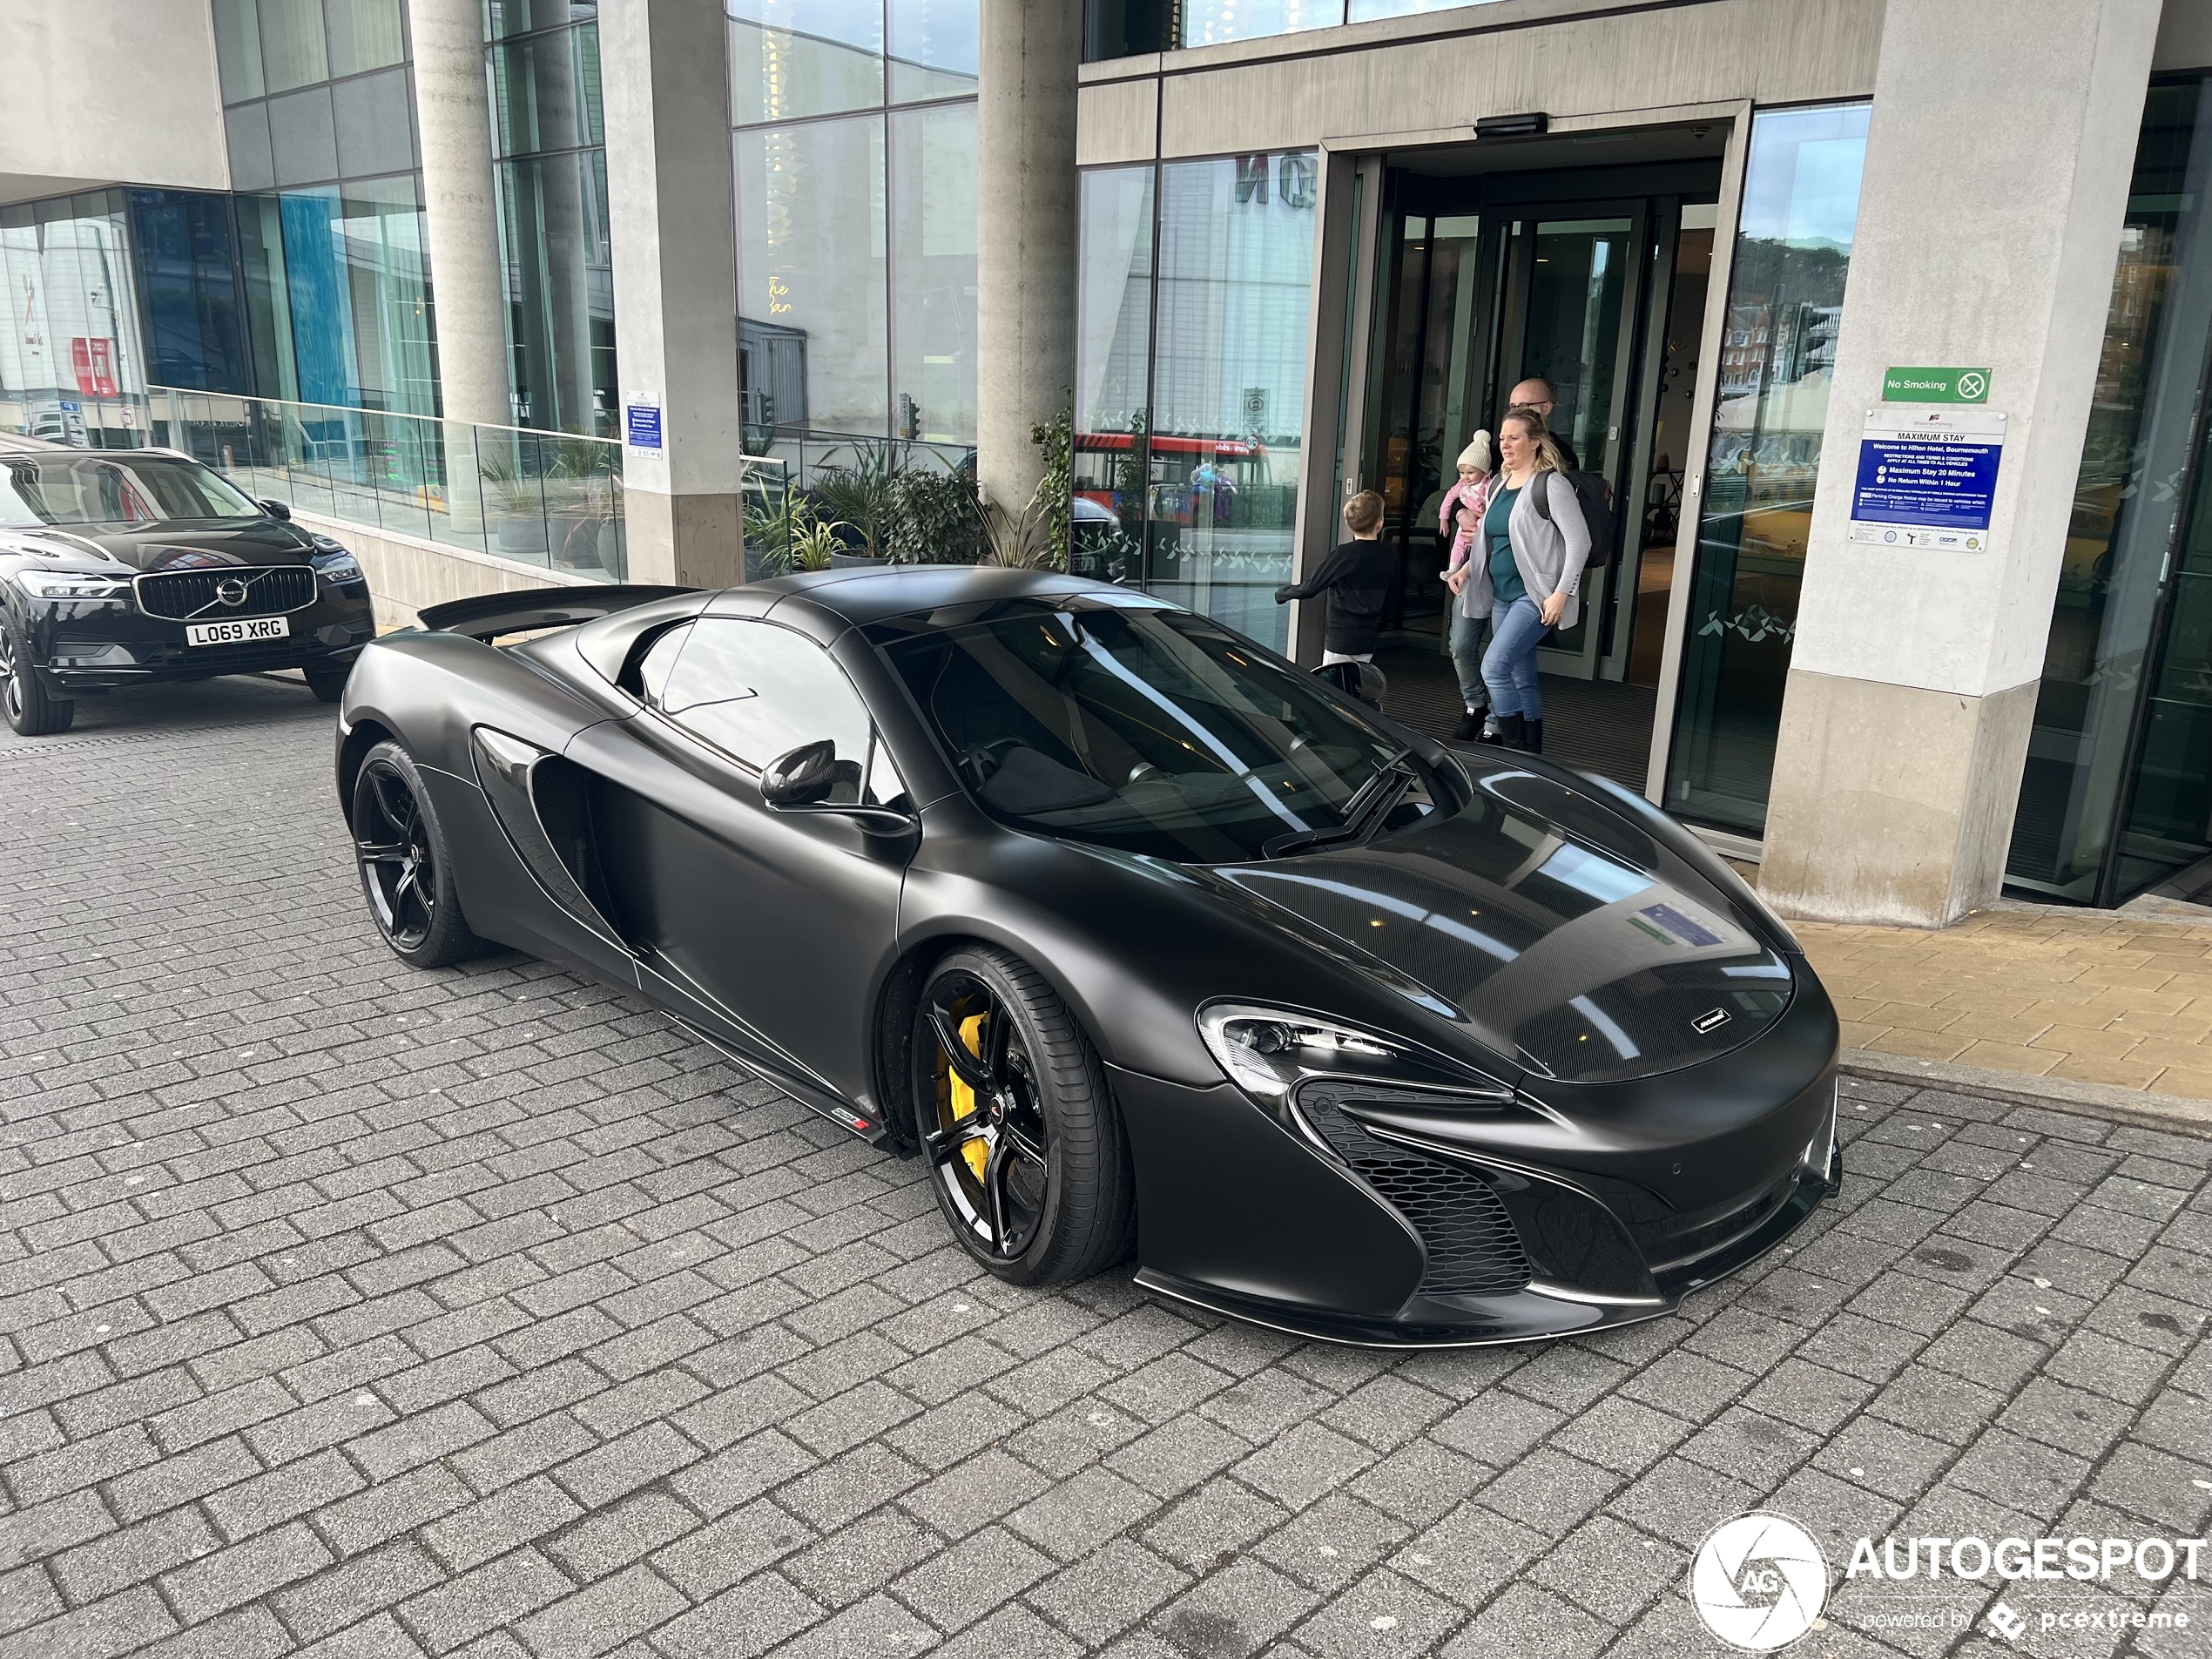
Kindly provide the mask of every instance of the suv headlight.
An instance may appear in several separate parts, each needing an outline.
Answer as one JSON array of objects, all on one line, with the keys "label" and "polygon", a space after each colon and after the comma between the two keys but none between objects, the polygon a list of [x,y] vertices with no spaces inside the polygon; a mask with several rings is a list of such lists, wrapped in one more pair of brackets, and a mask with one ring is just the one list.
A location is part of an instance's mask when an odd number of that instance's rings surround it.
[{"label": "suv headlight", "polygon": [[112,599],[129,592],[129,583],[103,577],[27,570],[17,573],[17,581],[30,595],[48,599]]},{"label": "suv headlight", "polygon": [[1406,1089],[1447,1093],[1466,1097],[1469,1104],[1494,1108],[1516,1099],[1509,1087],[1402,1043],[1301,1012],[1226,1003],[1210,1005],[1198,1014],[1199,1034],[1229,1079],[1258,1103],[1273,1109],[1285,1104],[1301,1082],[1318,1077],[1355,1077]]},{"label": "suv headlight", "polygon": [[334,584],[364,580],[363,568],[354,555],[340,548],[337,551],[316,557],[314,568],[324,579]]}]

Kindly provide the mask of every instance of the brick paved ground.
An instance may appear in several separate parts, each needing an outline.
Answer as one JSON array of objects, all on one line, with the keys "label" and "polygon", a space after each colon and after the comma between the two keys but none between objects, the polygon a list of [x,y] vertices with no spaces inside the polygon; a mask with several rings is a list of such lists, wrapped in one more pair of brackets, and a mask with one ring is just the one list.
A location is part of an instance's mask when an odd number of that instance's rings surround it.
[{"label": "brick paved ground", "polygon": [[1893,1055],[2212,1100],[2212,925],[2039,907],[1986,910],[1943,931],[1804,923],[1798,930],[1838,1002],[1848,1045]]},{"label": "brick paved ground", "polygon": [[[2212,1240],[2211,1144],[1969,1099],[1864,1085],[1850,1100],[1847,1192],[1788,1255],[1694,1298],[1683,1317],[1554,1346],[1398,1356],[1302,1344],[1151,1303],[1120,1271],[1062,1293],[1023,1293],[979,1277],[948,1242],[915,1169],[872,1154],[726,1067],[627,999],[511,955],[426,976],[393,962],[360,914],[327,785],[327,718],[298,688],[247,681],[109,706],[72,736],[0,752],[0,1659],[117,1655],[517,1656],[983,1655],[1668,1655],[1715,1652],[1683,1596],[1687,1554],[1716,1521],[1762,1504],[1807,1521],[1840,1561],[1862,1532],[2201,1534],[2212,1502],[2212,1352],[2202,1331]],[[2191,1611],[2189,1634],[2022,1638],[2033,1653],[2203,1653],[2212,1596],[2122,1581],[2132,1602]],[[1930,1604],[1858,1583],[1797,1653],[1875,1655],[1868,1619]],[[1894,1652],[1983,1649],[1981,1637],[1905,1633]],[[1976,1612],[1995,1592],[1944,1580],[1933,1606]],[[2077,1588],[2035,1584],[2007,1594],[2031,1617]]]}]

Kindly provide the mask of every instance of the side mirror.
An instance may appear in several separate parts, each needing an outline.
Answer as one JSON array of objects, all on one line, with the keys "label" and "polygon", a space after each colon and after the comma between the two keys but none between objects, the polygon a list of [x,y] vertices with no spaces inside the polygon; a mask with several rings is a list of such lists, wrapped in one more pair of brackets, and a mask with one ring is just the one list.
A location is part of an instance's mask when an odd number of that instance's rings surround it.
[{"label": "side mirror", "polygon": [[1382,671],[1369,663],[1341,662],[1316,668],[1310,671],[1314,678],[1378,710],[1381,709],[1387,687],[1386,678]]},{"label": "side mirror", "polygon": [[760,790],[765,802],[771,807],[804,806],[821,802],[829,793],[835,781],[836,754],[833,741],[822,739],[796,747],[770,763],[762,773]]},{"label": "side mirror", "polygon": [[281,522],[290,522],[293,514],[287,504],[280,501],[269,499],[260,502],[259,505],[271,516]]}]

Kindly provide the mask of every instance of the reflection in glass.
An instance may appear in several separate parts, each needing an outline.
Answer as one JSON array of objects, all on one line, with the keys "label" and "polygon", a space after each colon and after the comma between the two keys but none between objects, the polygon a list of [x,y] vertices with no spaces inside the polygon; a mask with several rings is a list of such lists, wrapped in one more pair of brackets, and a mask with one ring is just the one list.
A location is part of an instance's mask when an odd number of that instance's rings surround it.
[{"label": "reflection in glass", "polygon": [[741,318],[804,332],[807,375],[806,421],[813,428],[872,436],[889,435],[884,118],[871,115],[792,126],[742,131],[735,135]]},{"label": "reflection in glass", "polygon": [[232,260],[232,197],[184,191],[131,192],[131,231],[136,263],[142,285],[151,379],[155,384],[236,393],[251,390],[250,369],[246,356],[236,272]]},{"label": "reflection in glass", "polygon": [[0,210],[0,279],[10,298],[12,325],[0,331],[0,428],[79,447],[129,447],[144,441],[143,426],[125,427],[121,401],[142,395],[146,382],[137,318],[128,297],[132,260],[124,192],[102,191]]},{"label": "reflection in glass", "polygon": [[1479,3],[1488,3],[1490,0],[1350,0],[1349,22],[1358,23],[1374,19],[1456,9]]},{"label": "reflection in glass", "polygon": [[881,105],[885,91],[882,0],[728,0],[732,114],[735,124],[785,120]]},{"label": "reflection in glass", "polygon": [[595,20],[597,8],[596,0],[487,0],[490,38],[495,40],[577,22]]},{"label": "reflection in glass", "polygon": [[2146,707],[2134,811],[2115,866],[2113,822],[2128,785],[2129,735],[2153,640],[2161,570],[2184,496],[2191,419],[2212,324],[2212,246],[2208,246],[2204,192],[2212,186],[2212,98],[2204,81],[2152,86],[2147,103],[2008,861],[2008,880],[2087,902],[2113,902],[2206,852],[2205,777],[2212,772],[2212,738],[2191,644],[2212,538],[2202,506],[2179,556],[2167,654]]},{"label": "reflection in glass", "polygon": [[1192,47],[1342,24],[1345,20],[1345,0],[1184,0],[1182,45]]},{"label": "reflection in glass", "polygon": [[329,71],[326,51],[321,0],[259,0],[260,26],[267,91],[272,94],[328,79]]},{"label": "reflection in glass", "polygon": [[1153,270],[1154,167],[1146,165],[1086,171],[1081,176],[1074,472],[1076,503],[1075,568],[1078,573],[1113,583],[1141,579],[1149,462],[1145,435]]},{"label": "reflection in glass", "polygon": [[342,187],[331,234],[342,260],[352,320],[355,399],[363,408],[424,415],[437,413],[428,303],[423,226],[415,179],[410,176],[347,183]]},{"label": "reflection in glass", "polygon": [[896,435],[955,444],[973,439],[976,420],[976,258],[977,105],[968,102],[892,112],[890,125],[893,337],[892,399]]},{"label": "reflection in glass", "polygon": [[342,0],[330,8],[329,64],[333,77],[345,76],[400,64],[406,57],[401,19],[401,0]]},{"label": "reflection in glass", "polygon": [[503,235],[515,279],[510,293],[516,423],[600,435],[610,432],[617,398],[610,238],[604,151],[595,150],[518,158],[499,165]]},{"label": "reflection in glass", "polygon": [[603,145],[596,25],[587,25],[493,47],[491,55],[499,147],[502,156]]},{"label": "reflection in glass", "polygon": [[258,15],[255,0],[213,0],[213,24],[222,99],[227,104],[262,96],[266,90],[261,63]]},{"label": "reflection in glass", "polygon": [[888,0],[889,98],[895,103],[974,95],[979,79],[979,0]]},{"label": "reflection in glass", "polygon": [[1161,168],[1157,328],[1151,409],[1148,585],[1278,648],[1286,642],[1287,612],[1272,602],[1273,589],[1290,580],[1302,444],[1303,401],[1318,165],[1311,151],[1166,164]]},{"label": "reflection in glass", "polygon": [[1864,104],[1761,112],[1754,119],[1730,291],[1716,405],[1700,515],[1665,806],[1683,815],[1758,834],[1763,828],[1831,381],[1835,338],[1855,229],[1869,110]]}]

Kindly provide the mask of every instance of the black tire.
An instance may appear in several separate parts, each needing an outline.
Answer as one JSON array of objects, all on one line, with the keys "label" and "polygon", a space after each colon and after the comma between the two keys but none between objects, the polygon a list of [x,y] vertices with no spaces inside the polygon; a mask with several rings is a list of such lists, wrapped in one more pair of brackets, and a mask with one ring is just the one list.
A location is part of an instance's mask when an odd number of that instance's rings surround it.
[{"label": "black tire", "polygon": [[0,707],[10,728],[20,736],[33,737],[60,734],[69,730],[74,721],[76,702],[52,698],[31,664],[28,647],[14,625],[0,619]]},{"label": "black tire", "polygon": [[350,665],[333,668],[310,668],[303,671],[307,685],[320,701],[326,704],[336,704],[341,700],[350,676]]},{"label": "black tire", "polygon": [[974,946],[957,949],[935,964],[921,988],[911,1050],[916,1136],[930,1163],[932,1189],[954,1235],[976,1261],[1007,1283],[1035,1285],[1071,1281],[1099,1272],[1128,1255],[1134,1241],[1134,1186],[1123,1129],[1095,1049],[1050,986],[1028,964],[995,947]]},{"label": "black tire", "polygon": [[486,946],[468,928],[454,880],[448,840],[413,759],[400,744],[388,739],[370,750],[355,777],[348,815],[360,874],[373,920],[386,941],[401,960],[421,969],[445,967],[481,953]]}]

